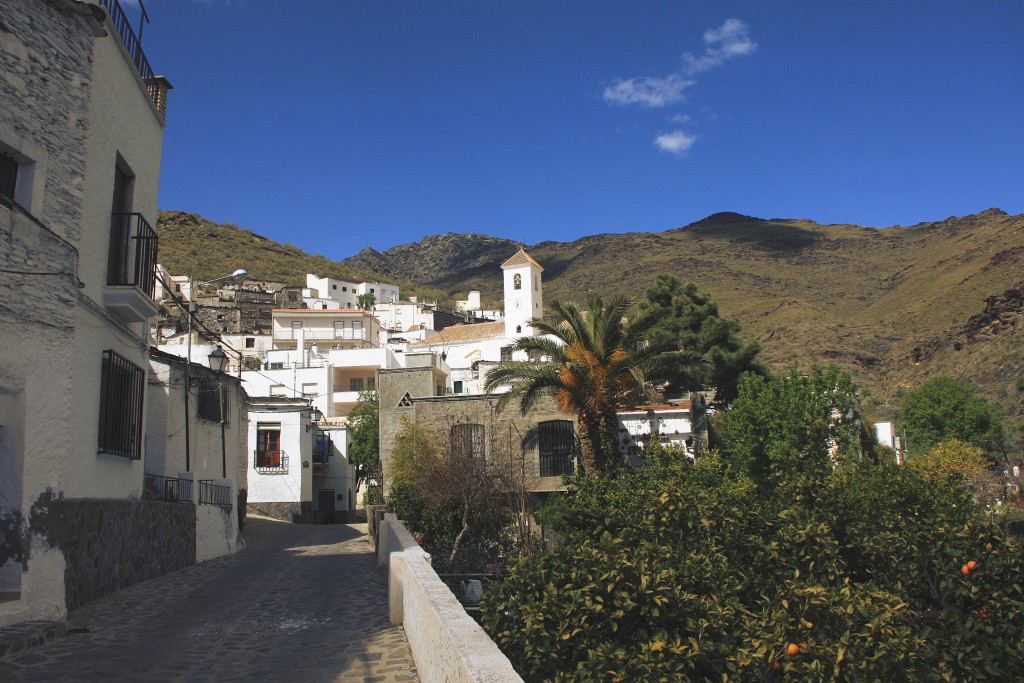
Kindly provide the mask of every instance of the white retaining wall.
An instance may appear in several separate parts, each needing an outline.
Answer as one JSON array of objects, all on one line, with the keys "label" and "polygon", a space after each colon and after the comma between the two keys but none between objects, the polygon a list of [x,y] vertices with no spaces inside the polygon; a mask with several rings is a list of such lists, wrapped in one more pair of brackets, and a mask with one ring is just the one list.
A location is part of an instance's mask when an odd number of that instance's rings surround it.
[{"label": "white retaining wall", "polygon": [[440,681],[456,683],[521,683],[523,679],[514,671],[510,662],[477,622],[470,617],[458,600],[433,570],[430,555],[423,550],[394,514],[388,513],[381,522],[378,534],[378,564],[389,566],[389,613],[392,624],[403,624],[420,679],[425,683]]}]

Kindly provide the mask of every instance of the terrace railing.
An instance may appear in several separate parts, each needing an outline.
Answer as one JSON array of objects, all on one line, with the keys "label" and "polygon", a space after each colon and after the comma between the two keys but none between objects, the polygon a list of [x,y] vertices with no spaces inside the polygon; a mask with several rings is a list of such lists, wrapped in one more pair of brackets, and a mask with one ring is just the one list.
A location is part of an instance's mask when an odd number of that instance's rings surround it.
[{"label": "terrace railing", "polygon": [[144,479],[143,498],[171,502],[192,503],[192,480],[167,477],[161,475],[145,474]]},{"label": "terrace railing", "polygon": [[[127,16],[118,0],[99,0],[99,4],[106,10],[133,62],[143,80],[148,83],[154,79],[155,75],[142,49],[140,38],[130,24]],[[147,20],[146,11],[142,9],[143,15]]]},{"label": "terrace railing", "polygon": [[199,504],[205,504],[217,506],[229,512],[233,507],[231,490],[230,486],[214,484],[212,480],[199,480]]}]

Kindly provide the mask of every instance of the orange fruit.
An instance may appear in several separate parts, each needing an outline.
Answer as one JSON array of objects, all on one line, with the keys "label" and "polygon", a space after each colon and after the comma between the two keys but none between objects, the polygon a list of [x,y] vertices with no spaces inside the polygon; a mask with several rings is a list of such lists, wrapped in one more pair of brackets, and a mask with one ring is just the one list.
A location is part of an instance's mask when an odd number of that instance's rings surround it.
[{"label": "orange fruit", "polygon": [[964,575],[969,575],[971,572],[971,568],[967,565],[966,564],[962,566],[961,570]]},{"label": "orange fruit", "polygon": [[790,643],[787,647],[787,652],[790,656],[794,656],[798,654],[800,650],[799,646],[794,643]]},{"label": "orange fruit", "polygon": [[974,560],[972,560],[968,562],[966,566],[972,571],[976,568],[978,563]]}]

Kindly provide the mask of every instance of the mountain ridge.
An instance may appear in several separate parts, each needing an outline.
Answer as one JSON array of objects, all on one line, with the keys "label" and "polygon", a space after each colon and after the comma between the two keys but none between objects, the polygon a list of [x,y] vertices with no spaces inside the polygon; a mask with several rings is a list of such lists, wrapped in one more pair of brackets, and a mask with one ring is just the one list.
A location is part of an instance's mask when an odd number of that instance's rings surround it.
[{"label": "mountain ridge", "polygon": [[[660,273],[670,273],[710,294],[724,315],[739,319],[744,339],[762,342],[764,360],[778,372],[794,364],[834,363],[851,372],[866,392],[866,401],[881,414],[892,414],[901,392],[940,372],[973,382],[991,399],[1010,409],[1020,399],[999,378],[1024,375],[1022,325],[1006,323],[999,334],[970,338],[959,332],[971,317],[982,314],[989,298],[1002,296],[1024,279],[1024,217],[993,208],[974,214],[912,225],[878,228],[847,224],[822,225],[806,219],[765,219],[722,211],[687,225],[662,231],[588,235],[569,242],[547,240],[524,247],[544,266],[545,300],[583,300],[590,292],[638,298]],[[212,276],[244,266],[264,280],[263,265],[272,265],[279,280],[287,272],[294,280],[311,271],[323,276],[396,282],[407,292],[454,301],[473,289],[481,290],[486,308],[497,306],[501,292],[500,264],[523,244],[478,233],[444,233],[380,251],[367,248],[339,262],[272,241],[230,224],[215,225],[193,214],[162,212],[158,226],[163,264],[180,273],[198,253]],[[216,248],[238,243],[214,264]],[[242,264],[243,244],[257,256]],[[915,347],[935,350],[915,360]]]}]

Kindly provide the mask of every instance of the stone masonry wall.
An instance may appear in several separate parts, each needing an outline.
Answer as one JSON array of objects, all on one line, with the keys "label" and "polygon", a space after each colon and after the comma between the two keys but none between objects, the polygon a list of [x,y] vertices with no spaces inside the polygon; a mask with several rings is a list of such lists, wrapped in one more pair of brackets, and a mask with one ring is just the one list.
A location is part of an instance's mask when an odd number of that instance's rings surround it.
[{"label": "stone masonry wall", "polygon": [[112,592],[196,564],[196,511],[193,505],[144,500],[57,499],[41,502],[33,508],[32,528],[50,543],[63,551],[66,560],[65,581],[66,606],[69,612]]},{"label": "stone masonry wall", "polygon": [[297,523],[311,523],[313,518],[312,502],[283,502],[279,503],[247,503],[247,512],[264,515],[279,520]]},{"label": "stone masonry wall", "polygon": [[[545,397],[538,401],[525,417],[514,404],[501,411],[496,408],[497,398],[484,395],[469,395],[423,396],[423,378],[429,377],[429,368],[421,372],[410,370],[382,372],[379,379],[380,413],[380,454],[386,486],[390,485],[389,473],[397,438],[405,420],[416,424],[435,434],[440,443],[444,443],[449,429],[456,424],[474,423],[484,425],[487,459],[497,465],[503,462],[517,465],[515,471],[525,474],[527,489],[538,492],[564,490],[562,476],[541,477],[537,444],[531,444],[527,434],[541,421],[573,419],[558,411],[553,399]],[[405,406],[400,399],[407,392],[412,400]]]},{"label": "stone masonry wall", "polygon": [[94,32],[102,26],[90,8],[62,0],[0,0],[0,147],[15,156],[21,166],[34,168],[33,179],[19,178],[19,194],[32,187],[31,197],[20,199],[21,208],[0,205],[0,267],[9,272],[0,273],[0,312],[30,321],[42,318],[58,328],[71,328],[73,305],[77,298],[77,254],[71,245],[79,240],[84,187],[87,86],[90,80]]},{"label": "stone masonry wall", "polygon": [[46,200],[38,217],[71,243],[79,240],[82,201],[84,194],[86,118],[88,86],[92,76],[91,63],[94,33],[104,29],[94,13],[97,8],[61,0],[0,0],[0,102],[19,103],[16,108],[3,106],[0,118],[0,141],[28,155],[37,164],[35,183],[45,183]]}]

